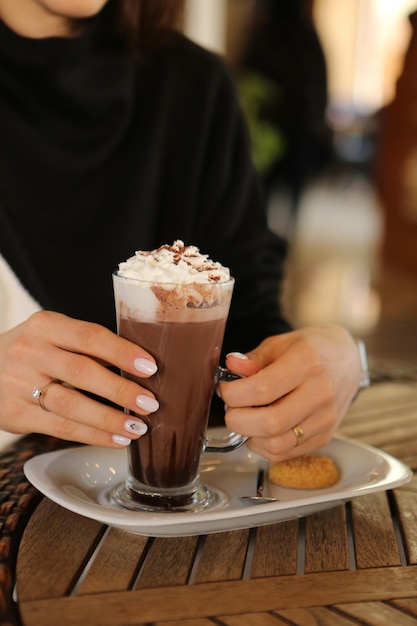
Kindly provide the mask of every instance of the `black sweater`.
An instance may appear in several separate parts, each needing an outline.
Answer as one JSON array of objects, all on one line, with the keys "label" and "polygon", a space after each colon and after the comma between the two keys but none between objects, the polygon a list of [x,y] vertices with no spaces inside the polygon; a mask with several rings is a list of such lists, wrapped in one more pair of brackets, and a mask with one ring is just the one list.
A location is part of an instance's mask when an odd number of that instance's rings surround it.
[{"label": "black sweater", "polygon": [[179,238],[228,266],[237,280],[224,349],[249,350],[266,336],[289,329],[279,310],[278,298],[286,244],[268,230],[258,179],[250,159],[246,129],[236,98],[232,79],[222,60],[177,34],[161,51],[134,60],[117,35],[106,11],[90,21],[82,36],[74,39],[47,38],[38,40],[20,37],[0,22],[0,251],[26,288],[43,307],[115,328],[111,274],[118,263],[139,249],[151,249]]}]

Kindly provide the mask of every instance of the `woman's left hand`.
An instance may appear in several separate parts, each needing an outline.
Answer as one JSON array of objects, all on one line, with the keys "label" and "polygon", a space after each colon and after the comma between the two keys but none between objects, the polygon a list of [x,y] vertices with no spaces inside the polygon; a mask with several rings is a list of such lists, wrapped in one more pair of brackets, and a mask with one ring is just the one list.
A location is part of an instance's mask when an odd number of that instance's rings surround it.
[{"label": "woman's left hand", "polygon": [[324,446],[329,442],[358,391],[361,375],[361,367],[358,347],[347,330],[339,326],[310,327],[271,337],[262,342],[256,349],[246,354],[232,353],[227,356],[226,363],[228,368],[247,378],[219,385],[220,394],[226,406],[225,420],[228,428],[250,438],[247,445],[254,452],[274,462],[309,453]]}]

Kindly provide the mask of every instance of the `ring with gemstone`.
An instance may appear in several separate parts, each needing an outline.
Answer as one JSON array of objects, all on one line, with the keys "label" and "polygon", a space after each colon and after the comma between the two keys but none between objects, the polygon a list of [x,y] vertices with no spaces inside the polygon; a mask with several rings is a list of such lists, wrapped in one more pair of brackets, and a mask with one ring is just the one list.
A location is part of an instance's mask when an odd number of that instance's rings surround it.
[{"label": "ring with gemstone", "polygon": [[57,384],[61,384],[61,381],[57,380],[51,380],[46,386],[42,388],[35,386],[32,391],[32,397],[38,400],[39,406],[45,411],[49,412],[49,409],[45,405],[45,400],[46,394],[48,390],[52,385]]}]

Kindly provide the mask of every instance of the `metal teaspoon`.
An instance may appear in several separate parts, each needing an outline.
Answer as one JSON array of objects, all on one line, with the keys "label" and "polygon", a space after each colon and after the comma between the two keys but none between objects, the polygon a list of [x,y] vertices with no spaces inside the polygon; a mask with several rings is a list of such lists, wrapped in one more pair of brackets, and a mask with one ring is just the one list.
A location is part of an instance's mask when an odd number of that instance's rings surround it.
[{"label": "metal teaspoon", "polygon": [[278,502],[279,500],[278,498],[265,496],[264,493],[264,486],[266,477],[264,468],[259,468],[257,478],[256,495],[250,496],[241,496],[240,499],[245,502],[256,504],[261,504],[265,503]]}]

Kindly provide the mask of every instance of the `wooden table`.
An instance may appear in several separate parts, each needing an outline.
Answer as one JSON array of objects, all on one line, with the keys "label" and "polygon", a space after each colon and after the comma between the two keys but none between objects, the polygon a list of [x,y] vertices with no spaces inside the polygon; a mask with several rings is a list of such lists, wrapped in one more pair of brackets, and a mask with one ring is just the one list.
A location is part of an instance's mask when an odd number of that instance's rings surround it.
[{"label": "wooden table", "polygon": [[[303,518],[262,527],[197,537],[173,538],[147,538],[110,528],[72,513],[43,498],[25,479],[21,467],[32,455],[62,447],[62,442],[43,436],[30,435],[0,455],[0,626],[53,626],[267,626],[328,624],[332,626],[417,624],[417,479],[399,489],[359,497],[344,505]],[[387,383],[375,384],[357,399],[343,422],[340,433],[381,448],[417,470],[417,383]],[[365,338],[372,360],[380,367],[416,366],[417,346],[417,286],[413,280],[386,270],[378,287],[382,303],[382,319],[373,333]]]},{"label": "wooden table", "polygon": [[[5,617],[0,624],[19,624],[19,618],[24,626],[114,626],[136,625],[169,626],[265,626],[325,624],[337,625],[368,624],[398,626],[417,623],[417,480],[395,490],[359,497],[344,505],[300,519],[257,528],[210,535],[175,538],[148,538],[107,527],[66,510],[39,495],[21,476],[22,463],[32,454],[56,446],[58,442],[42,437],[30,436],[0,458],[1,503],[0,582],[0,609]],[[352,407],[341,428],[341,433],[377,446],[417,469],[417,384],[382,383],[366,390]],[[17,580],[18,607],[10,602],[15,572]]]}]

